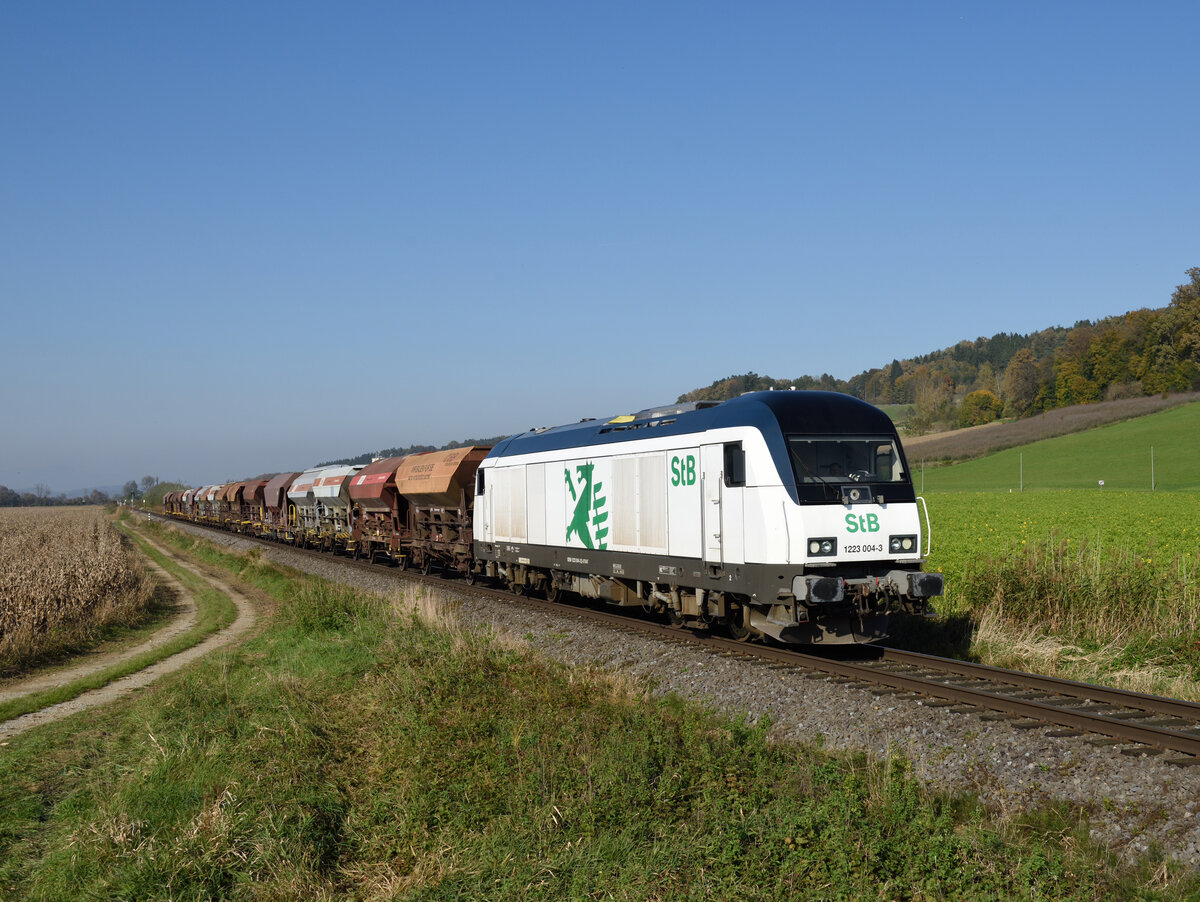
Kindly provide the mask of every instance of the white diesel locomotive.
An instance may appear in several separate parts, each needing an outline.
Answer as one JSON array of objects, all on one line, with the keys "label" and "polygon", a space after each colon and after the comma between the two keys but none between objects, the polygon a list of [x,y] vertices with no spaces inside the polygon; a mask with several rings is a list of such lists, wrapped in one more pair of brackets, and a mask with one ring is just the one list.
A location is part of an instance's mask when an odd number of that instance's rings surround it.
[{"label": "white diesel locomotive", "polygon": [[846,643],[882,638],[892,611],[927,612],[929,598],[943,594],[942,574],[922,572],[929,531],[923,500],[917,497],[895,427],[882,411],[853,397],[829,392],[771,391],[751,393],[734,400],[680,405],[520,434],[497,444],[476,471],[473,518],[474,570],[505,581],[514,592],[535,591],[553,599],[562,591],[664,613],[675,623],[712,625],[738,637],[764,636],[788,643]]}]

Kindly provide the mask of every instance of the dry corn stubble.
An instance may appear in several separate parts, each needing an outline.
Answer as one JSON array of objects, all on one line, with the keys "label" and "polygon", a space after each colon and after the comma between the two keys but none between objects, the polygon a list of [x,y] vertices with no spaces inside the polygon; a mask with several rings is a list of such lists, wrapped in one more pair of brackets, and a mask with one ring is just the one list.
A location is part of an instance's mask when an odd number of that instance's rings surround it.
[{"label": "dry corn stubble", "polygon": [[16,671],[39,659],[95,639],[106,626],[135,623],[144,613],[153,595],[153,585],[131,546],[99,508],[33,509],[0,509],[0,673]]}]

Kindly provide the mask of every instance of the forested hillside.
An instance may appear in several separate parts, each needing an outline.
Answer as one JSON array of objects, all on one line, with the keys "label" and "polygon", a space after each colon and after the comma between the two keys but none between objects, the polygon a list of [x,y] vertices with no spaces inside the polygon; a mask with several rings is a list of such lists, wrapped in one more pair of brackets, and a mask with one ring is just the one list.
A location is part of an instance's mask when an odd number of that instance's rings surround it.
[{"label": "forested hillside", "polygon": [[842,381],[829,375],[776,379],[751,373],[729,377],[681,396],[680,401],[733,398],[744,392],[772,388],[823,389],[846,392],[875,404],[913,404],[906,426],[911,433],[986,423],[1002,416],[1022,417],[1070,405],[1172,392],[1200,390],[1200,266],[1187,271],[1190,281],[1176,288],[1166,308],[1142,309],[1096,321],[1081,321],[1070,328],[1053,327],[1027,335],[1003,333],[966,342],[924,356],[893,362]]}]

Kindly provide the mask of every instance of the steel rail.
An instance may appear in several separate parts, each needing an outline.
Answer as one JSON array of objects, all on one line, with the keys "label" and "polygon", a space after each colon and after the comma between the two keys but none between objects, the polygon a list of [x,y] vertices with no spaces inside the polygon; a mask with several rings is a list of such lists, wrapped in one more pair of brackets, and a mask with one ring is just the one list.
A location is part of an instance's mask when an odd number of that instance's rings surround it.
[{"label": "steel rail", "polygon": [[1135,722],[1106,714],[1075,710],[1036,700],[1015,697],[999,692],[949,685],[936,680],[906,675],[874,667],[798,654],[804,667],[868,682],[876,682],[894,688],[996,711],[1045,723],[1108,736],[1119,740],[1200,757],[1200,734]]},{"label": "steel rail", "polygon": [[1200,703],[1151,695],[1065,679],[1009,670],[992,666],[894,649],[884,648],[881,660],[922,668],[928,668],[990,682],[1003,682],[1024,688],[1037,690],[1075,698],[1091,700],[1109,705],[1135,709],[1200,722]]}]

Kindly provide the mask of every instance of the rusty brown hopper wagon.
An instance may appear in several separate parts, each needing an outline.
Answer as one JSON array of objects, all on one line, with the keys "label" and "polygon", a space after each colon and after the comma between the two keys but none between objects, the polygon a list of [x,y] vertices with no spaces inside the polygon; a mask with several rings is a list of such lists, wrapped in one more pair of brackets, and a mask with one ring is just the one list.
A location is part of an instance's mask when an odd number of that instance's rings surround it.
[{"label": "rusty brown hopper wagon", "polygon": [[393,457],[374,461],[351,479],[349,490],[351,501],[356,510],[354,541],[354,557],[364,556],[373,559],[381,552],[394,555],[398,552],[401,524],[405,522],[404,512],[400,509],[403,503],[397,491],[395,478],[397,469],[405,458]]},{"label": "rusty brown hopper wagon", "polygon": [[229,528],[236,526],[236,521],[240,514],[240,493],[245,484],[240,482],[224,485],[217,496],[217,502],[218,520],[224,527]]},{"label": "rusty brown hopper wagon", "polygon": [[264,503],[266,510],[264,523],[265,529],[272,537],[283,540],[288,538],[289,526],[289,504],[287,494],[289,487],[300,474],[299,472],[290,472],[276,475],[266,482],[263,493]]},{"label": "rusty brown hopper wagon", "polygon": [[471,575],[473,540],[471,518],[474,495],[474,480],[476,471],[490,449],[486,447],[468,447],[408,456],[403,459],[395,474],[396,490],[408,504],[405,550],[411,553],[412,562],[426,572],[435,566]]},{"label": "rusty brown hopper wagon", "polygon": [[249,480],[244,485],[241,494],[241,503],[239,516],[241,529],[245,532],[260,532],[265,516],[264,492],[268,479]]}]

